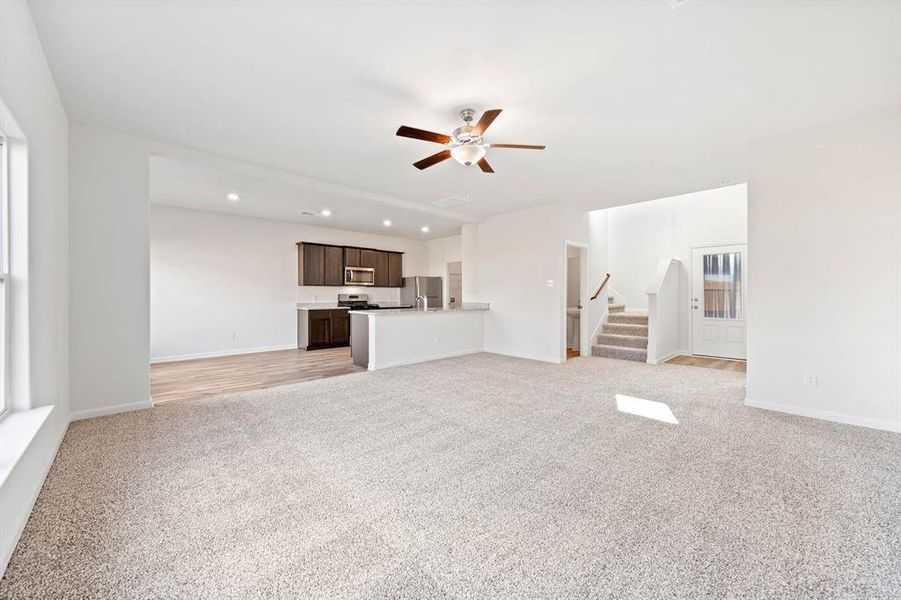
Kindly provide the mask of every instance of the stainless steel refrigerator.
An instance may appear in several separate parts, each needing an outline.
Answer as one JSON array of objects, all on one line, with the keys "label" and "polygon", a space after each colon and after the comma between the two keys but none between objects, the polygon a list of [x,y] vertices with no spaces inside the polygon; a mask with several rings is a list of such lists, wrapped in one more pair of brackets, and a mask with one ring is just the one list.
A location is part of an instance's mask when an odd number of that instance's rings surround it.
[{"label": "stainless steel refrigerator", "polygon": [[404,286],[401,290],[401,304],[416,306],[416,297],[422,295],[427,296],[429,308],[442,308],[443,304],[442,277],[436,277],[414,276],[416,277],[407,277],[403,279]]}]

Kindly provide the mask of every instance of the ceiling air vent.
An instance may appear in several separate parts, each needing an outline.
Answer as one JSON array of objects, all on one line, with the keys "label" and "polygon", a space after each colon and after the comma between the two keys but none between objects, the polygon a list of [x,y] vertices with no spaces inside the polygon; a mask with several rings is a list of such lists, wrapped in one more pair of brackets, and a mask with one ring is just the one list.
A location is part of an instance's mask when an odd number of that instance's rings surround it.
[{"label": "ceiling air vent", "polygon": [[308,211],[302,211],[301,210],[300,215],[305,216],[318,216],[317,213],[312,212]]},{"label": "ceiling air vent", "polygon": [[431,205],[438,208],[448,208],[461,205],[466,203],[470,201],[468,197],[451,196],[453,197],[450,197],[438,200],[432,202]]}]

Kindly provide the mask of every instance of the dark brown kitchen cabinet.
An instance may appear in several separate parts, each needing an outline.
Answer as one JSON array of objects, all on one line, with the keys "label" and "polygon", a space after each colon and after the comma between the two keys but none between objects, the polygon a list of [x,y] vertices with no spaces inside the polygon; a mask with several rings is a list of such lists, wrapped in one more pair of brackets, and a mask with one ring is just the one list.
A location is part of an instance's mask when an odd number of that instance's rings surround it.
[{"label": "dark brown kitchen cabinet", "polygon": [[312,310],[307,312],[309,313],[309,335],[307,348],[330,345],[332,336],[331,333],[331,310]]},{"label": "dark brown kitchen cabinet", "polygon": [[338,286],[343,285],[344,271],[343,259],[344,261],[343,247],[317,244],[298,243],[298,285],[315,286]]},{"label": "dark brown kitchen cabinet", "polygon": [[342,286],[344,283],[344,255],[343,248],[336,246],[324,246],[324,285],[329,286]]},{"label": "dark brown kitchen cabinet", "polygon": [[304,311],[308,314],[307,321],[306,340],[301,332],[301,346],[308,350],[345,346],[349,345],[349,315],[347,310],[327,309]]},{"label": "dark brown kitchen cabinet", "polygon": [[331,340],[333,344],[345,345],[349,344],[350,334],[349,317],[348,310],[330,310],[332,330],[331,331]]},{"label": "dark brown kitchen cabinet", "polygon": [[354,267],[361,267],[361,250],[358,248],[354,248],[344,247],[344,262],[345,266]]},{"label": "dark brown kitchen cabinet", "polygon": [[375,257],[375,267],[374,278],[376,287],[389,287],[389,259],[388,261],[389,252],[377,251]]},{"label": "dark brown kitchen cabinet", "polygon": [[329,286],[338,287],[344,285],[345,267],[356,267],[373,268],[374,287],[403,287],[403,253],[355,247],[347,247],[324,244],[298,242],[298,286]]},{"label": "dark brown kitchen cabinet", "polygon": [[298,281],[298,285],[324,285],[324,246],[318,245],[298,243],[298,268],[299,266]]},{"label": "dark brown kitchen cabinet", "polygon": [[402,260],[403,256],[401,253],[389,252],[387,257],[388,263],[388,287],[402,287],[403,285]]},{"label": "dark brown kitchen cabinet", "polygon": [[378,251],[374,250],[366,249],[360,249],[360,267],[372,268],[376,268],[377,259]]}]

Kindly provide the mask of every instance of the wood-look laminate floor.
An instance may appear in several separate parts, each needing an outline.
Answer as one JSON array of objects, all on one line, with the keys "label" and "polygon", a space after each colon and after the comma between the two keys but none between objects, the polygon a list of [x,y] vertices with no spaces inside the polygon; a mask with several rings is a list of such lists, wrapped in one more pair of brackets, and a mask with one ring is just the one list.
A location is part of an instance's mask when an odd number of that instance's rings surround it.
[{"label": "wood-look laminate floor", "polygon": [[195,399],[228,393],[272,387],[361,371],[365,369],[352,364],[349,347],[311,351],[287,350],[155,364],[151,365],[151,394],[154,404]]},{"label": "wood-look laminate floor", "polygon": [[736,372],[746,372],[746,361],[716,358],[712,357],[680,355],[666,361],[667,363],[691,366],[695,366],[715,369]]},{"label": "wood-look laminate floor", "polygon": [[574,358],[576,358],[580,356],[580,352],[577,350],[569,348],[567,348],[566,351],[566,356],[567,360]]}]

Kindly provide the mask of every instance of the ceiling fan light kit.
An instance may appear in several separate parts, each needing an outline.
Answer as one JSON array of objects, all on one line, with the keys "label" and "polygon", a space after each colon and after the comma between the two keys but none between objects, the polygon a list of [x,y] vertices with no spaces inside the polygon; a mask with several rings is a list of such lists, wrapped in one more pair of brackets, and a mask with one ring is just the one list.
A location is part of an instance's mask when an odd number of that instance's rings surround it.
[{"label": "ceiling fan light kit", "polygon": [[485,158],[488,148],[505,148],[542,150],[546,147],[542,145],[501,144],[483,143],[482,135],[501,112],[501,108],[485,111],[475,126],[471,124],[475,116],[475,110],[466,108],[462,110],[460,115],[465,124],[453,131],[451,136],[401,125],[395,135],[441,144],[450,147],[413,164],[416,168],[423,170],[447,159],[452,158],[462,165],[467,166],[477,164],[484,173],[493,173],[494,171]]},{"label": "ceiling fan light kit", "polygon": [[481,145],[474,143],[468,143],[455,146],[451,149],[451,156],[459,163],[465,166],[470,166],[476,163],[484,157],[486,153],[485,148]]}]

